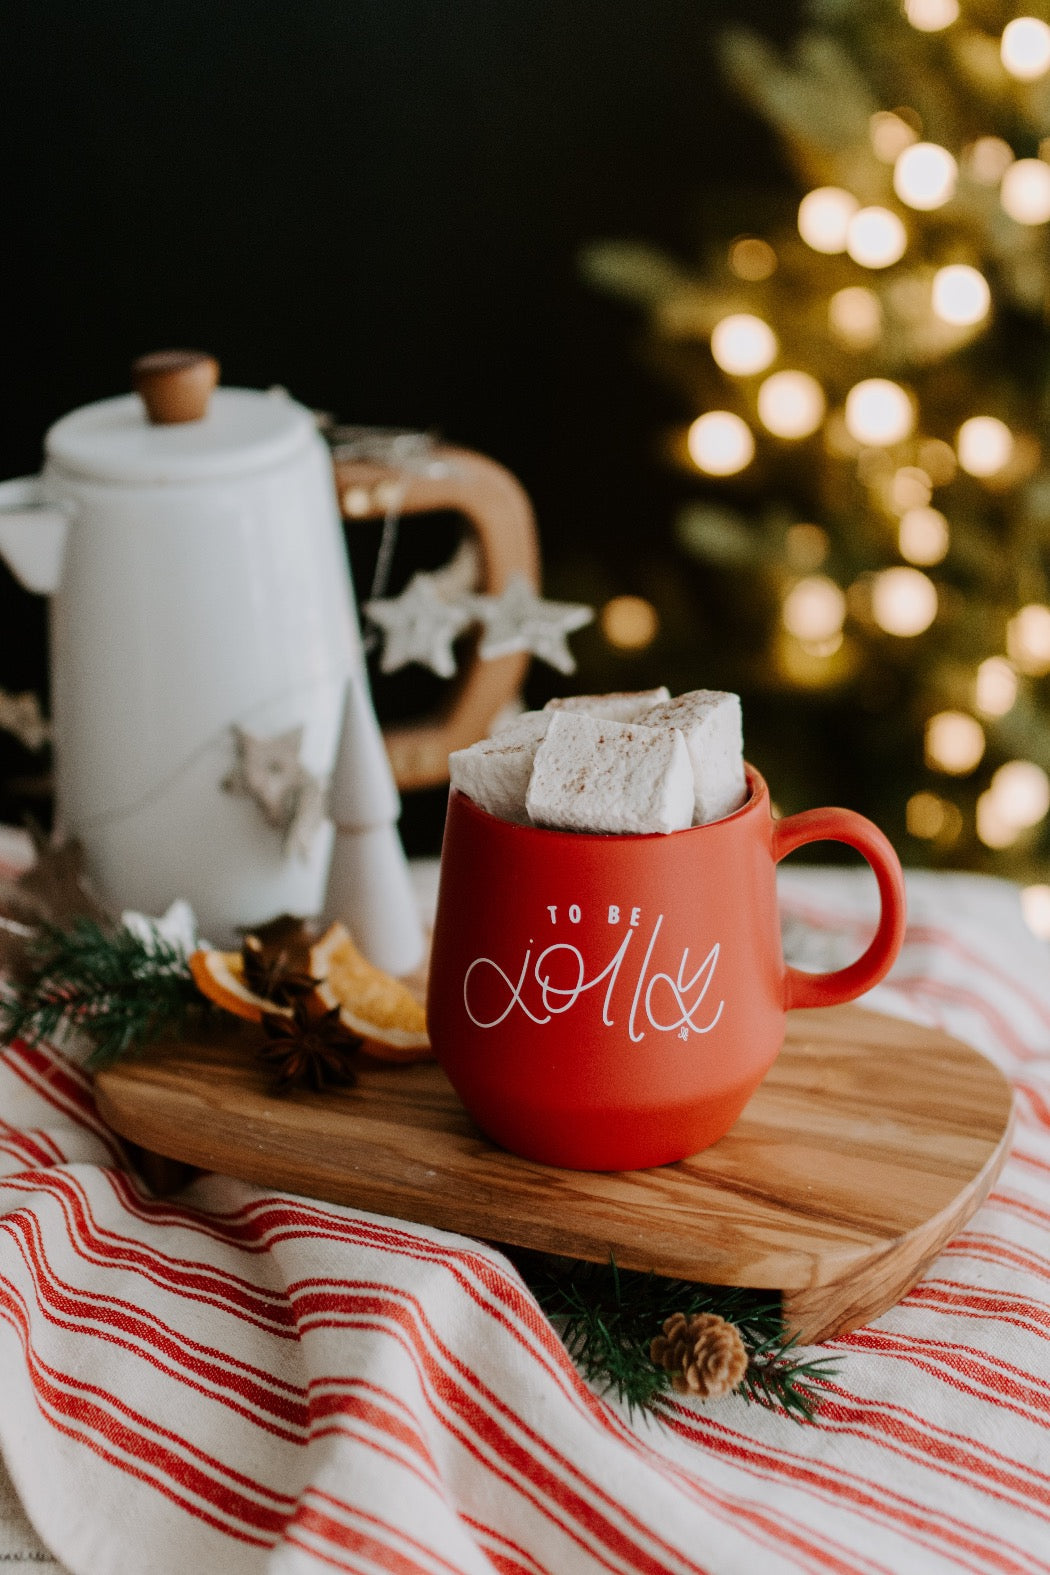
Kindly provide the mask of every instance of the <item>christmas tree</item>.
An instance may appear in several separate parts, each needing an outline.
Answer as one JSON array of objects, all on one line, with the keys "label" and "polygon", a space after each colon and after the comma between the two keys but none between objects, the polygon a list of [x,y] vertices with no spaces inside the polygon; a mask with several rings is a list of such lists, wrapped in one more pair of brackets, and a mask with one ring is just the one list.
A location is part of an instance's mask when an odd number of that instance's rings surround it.
[{"label": "christmas tree", "polygon": [[1050,26],[1045,15],[978,0],[810,0],[801,34],[786,57],[749,31],[722,38],[723,65],[739,90],[776,131],[799,189],[737,212],[741,196],[720,205],[721,232],[690,262],[637,243],[599,243],[585,258],[591,280],[643,309],[645,354],[684,396],[682,429],[667,435],[667,454],[691,480],[665,550],[679,558],[681,595],[693,597],[693,617],[622,597],[603,610],[601,626],[610,645],[637,648],[678,679],[738,689],[744,700],[747,745],[785,811],[825,801],[833,789],[886,828],[908,862],[980,869],[1024,880],[1031,921],[1050,933],[1050,583],[1050,476],[1044,442],[1050,387]]}]

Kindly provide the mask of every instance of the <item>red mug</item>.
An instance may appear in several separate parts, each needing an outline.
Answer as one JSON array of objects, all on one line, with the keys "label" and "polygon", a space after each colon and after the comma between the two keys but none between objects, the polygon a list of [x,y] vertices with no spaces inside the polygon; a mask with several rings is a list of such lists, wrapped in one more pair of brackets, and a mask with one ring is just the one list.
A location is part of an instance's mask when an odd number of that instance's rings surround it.
[{"label": "red mug", "polygon": [[[433,1051],[471,1117],[492,1140],[519,1156],[562,1167],[592,1170],[634,1169],[674,1162],[707,1147],[729,1130],[767,1073],[784,1040],[786,1010],[850,1002],[884,977],[899,953],[905,926],[904,880],[893,846],[871,822],[846,808],[822,808],[774,821],[764,779],[748,767],[750,797],[740,810],[716,822],[664,835],[576,834],[516,824],[493,817],[462,793],[452,792],[446,823],[429,976],[428,1019]],[[774,868],[794,848],[824,839],[846,843],[862,853],[877,877],[882,907],[875,936],[861,958],[836,972],[813,975],[784,965]]]}]

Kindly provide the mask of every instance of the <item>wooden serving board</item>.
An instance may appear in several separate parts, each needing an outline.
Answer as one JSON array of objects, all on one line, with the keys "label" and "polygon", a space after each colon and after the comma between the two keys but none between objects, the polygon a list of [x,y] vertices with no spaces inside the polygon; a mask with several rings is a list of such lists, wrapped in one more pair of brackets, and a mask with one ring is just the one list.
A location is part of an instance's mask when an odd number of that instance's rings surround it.
[{"label": "wooden serving board", "polygon": [[1012,1118],[1012,1092],[1000,1072],[976,1051],[939,1032],[850,1006],[790,1013],[782,1054],[729,1135],[687,1161],[657,1169],[603,1174],[550,1168],[505,1153],[480,1134],[433,1062],[398,1068],[363,1061],[358,1085],[342,1091],[274,1096],[253,1058],[250,1030],[220,1040],[163,1047],[97,1075],[99,1111],[116,1131],[150,1152],[200,1168],[501,1243],[583,1258],[670,1276],[781,1291],[786,1324],[805,1342],[819,1341],[870,1321],[898,1301],[984,1200],[1006,1157]]}]

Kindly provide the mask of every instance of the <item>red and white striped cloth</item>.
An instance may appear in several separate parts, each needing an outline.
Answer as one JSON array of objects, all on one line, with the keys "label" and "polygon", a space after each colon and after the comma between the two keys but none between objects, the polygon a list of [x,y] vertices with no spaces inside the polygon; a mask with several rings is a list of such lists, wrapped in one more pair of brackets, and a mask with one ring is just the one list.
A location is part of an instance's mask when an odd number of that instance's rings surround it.
[{"label": "red and white striped cloth", "polygon": [[[119,1145],[95,1115],[88,1078],[54,1052],[10,1046],[0,1060],[0,1451],[41,1543],[76,1575],[355,1571],[423,1575],[564,1575],[815,1571],[875,1575],[971,1571],[1031,1575],[1050,1567],[1050,950],[1024,926],[1015,887],[977,877],[912,875],[911,923],[902,959],[870,1004],[936,1024],[978,1046],[1007,1071],[1019,1091],[1016,1145],[992,1197],[897,1309],[824,1349],[840,1362],[816,1425],[804,1426],[736,1399],[676,1405],[668,1427],[629,1416],[587,1388],[517,1274],[494,1249],[448,1234],[210,1176],[172,1200],[154,1200],[125,1168]],[[783,874],[788,934],[796,961],[825,967],[870,929],[872,886],[865,874],[793,869]],[[47,1560],[9,1521],[8,1562]]]}]

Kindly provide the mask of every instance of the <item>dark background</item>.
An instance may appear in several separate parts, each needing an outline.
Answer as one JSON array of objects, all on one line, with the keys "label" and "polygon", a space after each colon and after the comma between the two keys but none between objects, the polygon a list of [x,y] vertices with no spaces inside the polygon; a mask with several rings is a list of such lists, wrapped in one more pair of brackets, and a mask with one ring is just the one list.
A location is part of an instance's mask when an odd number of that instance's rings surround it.
[{"label": "dark background", "polygon": [[[424,427],[495,456],[519,476],[537,506],[548,594],[581,593],[566,567],[581,544],[601,549],[607,569],[602,595],[633,590],[631,556],[616,546],[667,523],[677,488],[657,459],[661,426],[686,414],[643,368],[632,343],[638,327],[628,310],[595,295],[579,279],[579,248],[597,237],[646,237],[691,255],[726,193],[784,181],[770,136],[721,85],[713,49],[719,29],[747,21],[780,38],[790,33],[799,6],[755,0],[289,0],[131,5],[104,0],[40,0],[6,19],[0,90],[4,143],[6,231],[0,476],[37,470],[45,428],[71,407],[124,390],[131,358],[147,350],[185,343],[214,351],[228,383],[262,387],[277,383],[344,422]],[[0,568],[0,687],[46,691],[45,612]],[[0,777],[24,781],[33,763],[0,737]],[[418,807],[408,806],[408,840],[427,841],[435,821]],[[565,681],[534,664],[530,700],[542,699]]]}]

